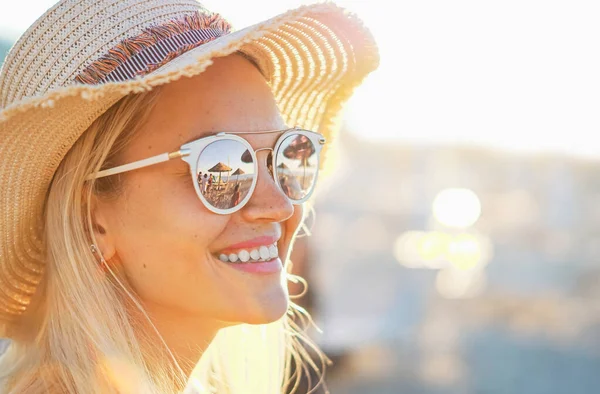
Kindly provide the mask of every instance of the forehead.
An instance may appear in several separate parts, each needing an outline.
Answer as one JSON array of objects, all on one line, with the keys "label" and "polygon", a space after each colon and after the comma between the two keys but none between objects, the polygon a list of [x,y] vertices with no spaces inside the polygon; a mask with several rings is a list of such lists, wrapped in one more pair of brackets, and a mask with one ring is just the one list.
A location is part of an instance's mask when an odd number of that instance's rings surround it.
[{"label": "forehead", "polygon": [[174,149],[189,140],[221,131],[246,131],[282,128],[284,124],[271,90],[267,83],[259,71],[250,61],[239,55],[231,55],[226,57],[214,59],[214,63],[201,74],[191,78],[183,78],[163,87],[159,97],[140,134],[147,146],[160,145],[163,152],[166,147]]}]

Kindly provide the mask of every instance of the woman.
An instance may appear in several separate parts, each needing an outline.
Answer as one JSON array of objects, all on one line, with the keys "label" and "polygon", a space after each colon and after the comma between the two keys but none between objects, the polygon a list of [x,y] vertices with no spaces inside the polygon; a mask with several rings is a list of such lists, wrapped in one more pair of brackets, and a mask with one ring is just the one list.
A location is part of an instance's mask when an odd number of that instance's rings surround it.
[{"label": "woman", "polygon": [[[290,301],[286,285],[288,258],[303,215],[303,203],[312,195],[324,144],[336,127],[334,120],[348,95],[378,63],[376,45],[359,20],[331,4],[306,6],[234,33],[226,21],[191,0],[62,0],[36,21],[11,50],[0,73],[0,198],[0,336],[13,340],[0,361],[1,393],[153,393],[200,392],[259,394],[292,391],[299,378],[289,371],[305,369],[307,360],[292,318],[297,309]],[[195,174],[212,169],[229,172],[234,166],[243,171],[241,199],[233,202],[226,187],[204,196]],[[294,196],[288,196],[277,182],[277,164],[287,162],[287,167],[313,173],[314,181]],[[311,140],[311,157],[294,162],[293,140]]]}]

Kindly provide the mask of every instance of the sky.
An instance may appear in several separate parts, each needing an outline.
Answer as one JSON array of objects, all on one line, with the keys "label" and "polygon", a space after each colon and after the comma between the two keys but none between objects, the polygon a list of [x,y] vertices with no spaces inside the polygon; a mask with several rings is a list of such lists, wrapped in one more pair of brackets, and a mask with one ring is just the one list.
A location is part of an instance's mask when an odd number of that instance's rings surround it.
[{"label": "sky", "polygon": [[[381,65],[356,92],[346,107],[344,119],[348,128],[361,137],[376,141],[407,143],[466,143],[519,151],[551,151],[600,158],[600,115],[600,51],[598,47],[600,5],[598,1],[562,0],[412,0],[408,1],[370,0],[338,0],[338,4],[357,13],[371,30],[380,48]],[[252,24],[286,10],[309,2],[300,0],[257,0],[251,1],[212,0],[202,2],[210,9],[221,13],[238,28]],[[55,0],[29,0],[21,2],[0,1],[0,32],[17,36],[52,4]]]}]

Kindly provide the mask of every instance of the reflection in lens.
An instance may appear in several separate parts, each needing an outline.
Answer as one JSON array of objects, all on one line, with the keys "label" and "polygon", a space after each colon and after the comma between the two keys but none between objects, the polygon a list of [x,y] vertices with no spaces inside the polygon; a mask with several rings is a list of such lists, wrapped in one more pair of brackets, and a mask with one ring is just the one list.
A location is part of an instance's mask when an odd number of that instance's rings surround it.
[{"label": "reflection in lens", "polygon": [[235,140],[219,140],[208,145],[200,154],[197,167],[197,179],[199,188],[208,203],[217,209],[230,209],[241,203],[249,193],[255,174],[253,157],[247,150],[246,146]]},{"label": "reflection in lens", "polygon": [[300,200],[309,194],[315,182],[318,169],[318,157],[316,153],[316,149],[312,142],[307,136],[299,134],[294,134],[287,137],[283,142],[277,154],[276,166],[277,178],[282,189],[291,200]]}]

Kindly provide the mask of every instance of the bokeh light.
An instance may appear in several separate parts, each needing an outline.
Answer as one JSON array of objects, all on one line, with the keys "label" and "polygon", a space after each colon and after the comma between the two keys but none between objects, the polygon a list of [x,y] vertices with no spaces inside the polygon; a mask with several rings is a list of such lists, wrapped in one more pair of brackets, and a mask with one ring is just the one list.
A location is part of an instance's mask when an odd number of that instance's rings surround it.
[{"label": "bokeh light", "polygon": [[491,257],[491,243],[487,237],[480,236],[466,233],[462,233],[454,236],[448,245],[446,255],[455,268],[462,270],[468,270],[487,263]]},{"label": "bokeh light", "polygon": [[394,243],[393,253],[397,261],[406,267],[411,268],[421,268],[423,265],[416,246],[425,233],[421,231],[406,231],[399,236]]},{"label": "bokeh light", "polygon": [[447,234],[440,232],[428,232],[423,234],[423,236],[418,239],[417,244],[418,255],[424,263],[427,266],[431,268],[438,268],[440,263],[443,262],[447,251],[450,240]]},{"label": "bokeh light", "polygon": [[481,206],[479,198],[472,190],[461,188],[449,188],[441,191],[435,198],[433,204],[433,213],[435,218],[442,224],[449,227],[464,228],[473,225],[479,218],[481,214]]},{"label": "bokeh light", "polygon": [[394,256],[399,263],[408,268],[442,269],[449,267],[464,271],[487,265],[493,254],[493,246],[489,237],[479,234],[473,234],[464,232],[455,234],[438,231],[425,232],[421,231],[406,231],[397,238],[394,244]]}]

